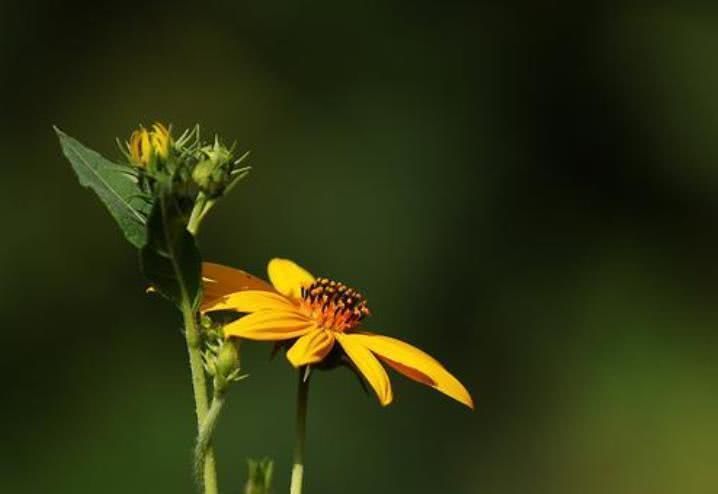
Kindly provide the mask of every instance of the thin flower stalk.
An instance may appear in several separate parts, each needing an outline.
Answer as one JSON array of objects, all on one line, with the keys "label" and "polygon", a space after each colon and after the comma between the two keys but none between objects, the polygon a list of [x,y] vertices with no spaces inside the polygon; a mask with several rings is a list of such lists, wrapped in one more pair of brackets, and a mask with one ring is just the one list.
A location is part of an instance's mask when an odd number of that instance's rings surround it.
[{"label": "thin flower stalk", "polygon": [[[191,372],[198,432],[198,444],[210,409],[208,398],[207,385],[202,356],[201,339],[200,331],[197,321],[197,314],[192,305],[191,301],[186,298],[182,303],[182,312],[184,323],[186,340]],[[195,473],[202,476],[197,479],[203,486],[204,494],[219,494],[217,478],[215,456],[208,437],[204,445],[196,447],[201,452],[200,456],[195,455]],[[190,217],[195,217],[195,211],[203,209],[205,205],[204,201],[197,201]],[[194,236],[199,226],[200,221],[196,221],[188,225],[188,229]],[[221,409],[221,405],[215,411],[216,415],[212,422],[212,428]]]},{"label": "thin flower stalk", "polygon": [[309,380],[309,375],[302,368],[298,372],[297,398],[296,411],[296,431],[292,470],[290,486],[290,494],[301,494],[303,484],[304,462],[304,455],[306,439],[306,422],[308,402]]}]

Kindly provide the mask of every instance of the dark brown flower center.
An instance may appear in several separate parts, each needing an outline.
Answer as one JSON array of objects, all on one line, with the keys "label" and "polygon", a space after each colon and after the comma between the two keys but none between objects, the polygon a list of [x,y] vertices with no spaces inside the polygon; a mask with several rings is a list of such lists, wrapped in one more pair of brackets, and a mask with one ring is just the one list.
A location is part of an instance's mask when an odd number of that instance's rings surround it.
[{"label": "dark brown flower center", "polygon": [[370,315],[366,300],[361,293],[341,283],[325,278],[317,278],[310,286],[301,289],[302,307],[308,312],[310,316],[318,322],[321,327],[337,331],[342,331],[356,327],[364,317]]}]

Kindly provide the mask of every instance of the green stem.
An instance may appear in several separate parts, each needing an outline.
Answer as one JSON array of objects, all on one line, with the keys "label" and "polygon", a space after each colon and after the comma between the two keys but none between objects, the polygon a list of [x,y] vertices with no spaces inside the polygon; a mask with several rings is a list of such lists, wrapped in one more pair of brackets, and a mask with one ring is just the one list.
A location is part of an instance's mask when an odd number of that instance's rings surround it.
[{"label": "green stem", "polygon": [[207,202],[207,198],[203,192],[199,192],[195,199],[195,204],[190,215],[187,226],[188,231],[194,236],[197,234],[201,221],[206,213],[205,208]]},{"label": "green stem", "polygon": [[207,455],[211,450],[211,443],[214,433],[215,428],[225,400],[225,392],[218,392],[215,390],[214,396],[210,407],[200,428],[195,448],[195,471],[198,479],[202,477],[205,466],[205,462]]},{"label": "green stem", "polygon": [[[207,387],[201,354],[201,340],[194,311],[186,300],[182,308],[185,327],[185,332],[190,363],[195,404],[198,432],[200,432],[207,416],[209,409],[207,394]],[[204,457],[204,465],[201,480],[204,485],[204,494],[218,494],[217,480],[214,453],[211,447],[207,447]]]},{"label": "green stem", "polygon": [[[185,332],[191,372],[198,430],[198,435],[201,435],[203,425],[209,412],[207,386],[201,352],[201,337],[197,322],[197,316],[190,300],[184,295],[181,308],[185,327]],[[203,455],[203,468],[197,466],[196,471],[202,474],[198,479],[204,485],[203,494],[218,494],[218,488],[214,452],[208,442]],[[187,226],[189,232],[196,235],[201,219],[201,213],[204,208],[205,196],[200,191],[198,195]]]},{"label": "green stem", "polygon": [[298,372],[297,406],[296,413],[296,434],[290,490],[290,494],[301,494],[304,469],[304,456],[306,433],[306,419],[308,399],[309,379],[305,372],[305,368],[300,368]]},{"label": "green stem", "polygon": [[210,210],[216,203],[216,199],[205,199],[202,210],[199,216],[199,221],[201,222]]}]

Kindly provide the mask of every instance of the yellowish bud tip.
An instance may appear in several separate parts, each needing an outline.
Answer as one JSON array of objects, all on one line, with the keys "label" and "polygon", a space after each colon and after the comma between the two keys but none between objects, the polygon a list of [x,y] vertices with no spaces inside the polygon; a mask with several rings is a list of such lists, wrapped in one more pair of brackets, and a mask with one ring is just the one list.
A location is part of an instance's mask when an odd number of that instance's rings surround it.
[{"label": "yellowish bud tip", "polygon": [[170,132],[167,127],[160,123],[156,122],[149,131],[142,126],[131,134],[127,147],[131,158],[134,163],[141,167],[147,167],[156,157],[165,161],[168,157],[171,149],[172,139]]},{"label": "yellowish bud tip", "polygon": [[151,135],[152,145],[153,150],[160,158],[165,159],[169,156],[172,140],[170,132],[167,127],[160,123],[157,122],[153,124]]},{"label": "yellowish bud tip", "polygon": [[151,156],[150,141],[149,134],[146,129],[142,128],[135,130],[131,135],[128,144],[128,150],[133,161],[138,165],[143,167],[147,166],[150,160]]}]

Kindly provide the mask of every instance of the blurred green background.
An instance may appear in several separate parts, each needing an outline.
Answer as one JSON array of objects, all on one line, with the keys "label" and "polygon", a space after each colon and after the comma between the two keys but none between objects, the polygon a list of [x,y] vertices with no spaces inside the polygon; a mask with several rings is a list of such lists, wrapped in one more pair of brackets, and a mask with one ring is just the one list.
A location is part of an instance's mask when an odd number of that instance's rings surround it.
[{"label": "blurred green background", "polygon": [[[208,2],[191,4],[1,1],[0,11],[0,143],[3,154],[1,207],[0,294],[3,334],[0,445],[0,493],[193,493],[190,469],[194,422],[189,375],[178,316],[168,304],[145,294],[136,255],[93,193],[80,187],[51,130],[52,123],[111,158],[119,158],[114,136],[125,139],[136,125],[162,119],[181,129],[197,122],[252,151],[253,175],[208,219],[199,239],[206,258],[263,274],[268,258],[283,256],[364,290],[374,313],[367,327],[411,342],[435,355],[467,385],[478,401],[473,413],[435,392],[394,374],[395,404],[383,410],[346,371],[320,374],[311,391],[306,487],[307,493],[448,493],[452,494],[569,493],[718,493],[718,366],[716,362],[716,208],[718,204],[718,10],[698,2],[667,2],[660,8],[635,8],[612,2],[519,4],[408,2]],[[247,456],[273,456],[277,461],[276,493],[287,491],[293,429],[294,375],[283,359],[268,361],[268,345],[246,344],[243,357],[251,377],[233,390],[219,429],[219,467],[223,493],[241,493]]]}]

